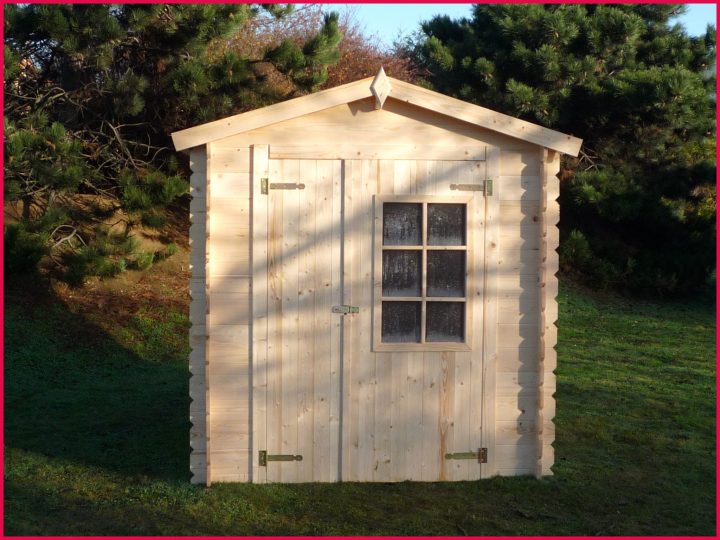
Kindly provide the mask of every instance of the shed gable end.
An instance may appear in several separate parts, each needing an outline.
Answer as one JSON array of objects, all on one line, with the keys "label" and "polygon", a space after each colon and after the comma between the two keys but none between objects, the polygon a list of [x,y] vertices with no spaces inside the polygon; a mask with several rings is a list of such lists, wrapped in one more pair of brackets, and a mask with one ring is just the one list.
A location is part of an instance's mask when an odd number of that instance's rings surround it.
[{"label": "shed gable end", "polygon": [[538,150],[536,145],[390,98],[385,103],[383,109],[376,109],[373,97],[360,100],[290,119],[221,139],[212,144],[227,149],[232,156],[232,149],[260,143],[270,145],[270,155],[275,158],[346,159],[411,159],[431,155],[436,159],[459,160],[485,160],[485,146],[493,146],[522,151]]},{"label": "shed gable end", "polygon": [[[383,95],[383,100],[388,97],[487,129],[563,153],[577,155],[582,141],[574,137],[522,120],[407,83],[391,78],[385,78],[390,87]],[[183,150],[237,134],[355,101],[374,96],[371,77],[348,84],[290,100],[263,108],[179,131],[172,134],[176,149]]]}]

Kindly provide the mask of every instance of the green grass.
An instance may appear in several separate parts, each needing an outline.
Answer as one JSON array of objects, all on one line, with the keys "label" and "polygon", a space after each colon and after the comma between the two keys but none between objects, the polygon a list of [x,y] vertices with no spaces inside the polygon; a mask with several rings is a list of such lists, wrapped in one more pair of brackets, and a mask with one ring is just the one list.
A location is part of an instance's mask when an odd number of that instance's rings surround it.
[{"label": "green grass", "polygon": [[114,325],[98,317],[75,314],[51,299],[45,305],[8,301],[6,308],[6,364],[5,533],[13,535],[165,535],[233,534],[374,535],[532,535],[715,535],[715,324],[713,303],[701,301],[657,304],[597,296],[565,285],[561,291],[555,476],[540,481],[530,478],[497,478],[482,482],[450,483],[255,485],[216,485],[209,489],[188,484],[186,333],[187,317],[167,307],[146,308]]}]

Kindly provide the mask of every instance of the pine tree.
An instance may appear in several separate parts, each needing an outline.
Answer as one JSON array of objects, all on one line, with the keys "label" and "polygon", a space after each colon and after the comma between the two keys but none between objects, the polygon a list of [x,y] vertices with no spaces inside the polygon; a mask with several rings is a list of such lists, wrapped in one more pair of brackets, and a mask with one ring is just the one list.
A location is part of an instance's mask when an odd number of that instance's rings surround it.
[{"label": "pine tree", "polygon": [[405,49],[428,74],[428,82],[439,91],[583,138],[584,143],[580,159],[564,159],[561,188],[561,252],[564,269],[580,273],[594,284],[627,286],[640,290],[660,292],[686,290],[703,284],[714,268],[714,184],[715,172],[714,77],[708,74],[715,61],[715,30],[711,26],[704,37],[689,37],[679,25],[670,25],[671,17],[683,11],[682,5],[474,5],[472,18],[455,20],[440,16],[422,25],[422,33]]},{"label": "pine tree", "polygon": [[[318,32],[303,44],[294,43],[250,57],[237,54],[223,45],[231,38],[240,40],[250,21],[258,17],[283,17],[292,9],[291,5],[212,4],[198,5],[138,4],[126,5],[61,5],[21,4],[5,6],[5,199],[23,201],[22,221],[42,220],[61,195],[78,192],[102,194],[113,199],[117,206],[148,223],[157,221],[157,212],[187,192],[187,170],[177,161],[168,136],[173,131],[274,102],[279,98],[260,66],[271,65],[299,89],[310,92],[327,78],[327,64],[337,61],[340,36],[336,15],[328,15]],[[52,222],[45,225],[54,230],[63,223]],[[78,246],[73,246],[71,255],[77,255]],[[69,228],[78,223],[64,223]]]}]

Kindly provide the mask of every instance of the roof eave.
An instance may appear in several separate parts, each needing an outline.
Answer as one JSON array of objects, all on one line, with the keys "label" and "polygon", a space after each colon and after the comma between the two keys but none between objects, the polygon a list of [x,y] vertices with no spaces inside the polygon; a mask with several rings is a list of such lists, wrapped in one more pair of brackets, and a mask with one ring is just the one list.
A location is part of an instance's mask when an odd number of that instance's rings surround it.
[{"label": "roof eave", "polygon": [[369,85],[372,78],[366,78],[344,85],[282,102],[265,107],[196,126],[172,133],[171,136],[176,150],[184,150],[216,140],[300,116],[372,96]]},{"label": "roof eave", "polygon": [[[368,77],[351,83],[240,114],[172,133],[172,139],[176,150],[185,150],[216,140],[336,106],[372,96],[371,85],[374,78]],[[578,156],[582,143],[581,139],[529,122],[388,77],[391,87],[389,97],[488,129],[553,150],[574,156]]]}]

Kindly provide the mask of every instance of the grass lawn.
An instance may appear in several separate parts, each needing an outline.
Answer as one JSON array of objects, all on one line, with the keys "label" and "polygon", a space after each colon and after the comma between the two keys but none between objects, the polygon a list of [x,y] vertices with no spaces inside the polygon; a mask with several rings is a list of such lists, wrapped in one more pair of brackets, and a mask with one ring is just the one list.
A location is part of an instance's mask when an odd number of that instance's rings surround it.
[{"label": "grass lawn", "polygon": [[[13,284],[5,294],[5,533],[11,535],[248,535],[516,535],[715,535],[715,305],[709,301],[655,304],[595,295],[566,284],[561,287],[555,476],[539,481],[532,478],[497,478],[481,482],[450,483],[254,485],[216,485],[209,489],[188,484],[187,301],[161,302],[162,289],[145,295],[120,288],[102,296],[80,293],[57,296],[33,283]],[[174,294],[186,283],[175,275]]]}]

